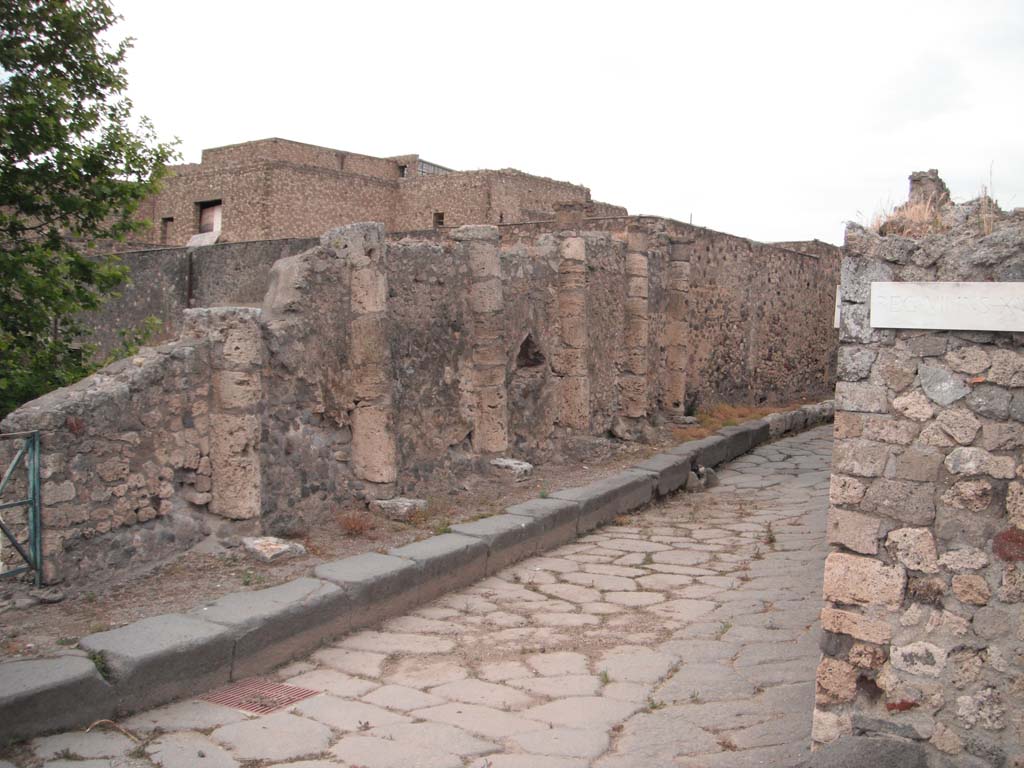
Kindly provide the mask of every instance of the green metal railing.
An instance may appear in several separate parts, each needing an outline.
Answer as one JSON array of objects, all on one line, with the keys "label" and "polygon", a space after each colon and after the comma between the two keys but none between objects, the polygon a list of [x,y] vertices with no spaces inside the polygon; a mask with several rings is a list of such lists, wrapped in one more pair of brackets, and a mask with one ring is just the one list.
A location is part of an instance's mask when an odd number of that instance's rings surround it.
[{"label": "green metal railing", "polygon": [[[17,451],[0,481],[0,514],[5,510],[20,507],[25,507],[27,536],[25,541],[21,541],[0,515],[0,531],[13,547],[23,561],[23,565],[0,572],[0,578],[33,571],[37,587],[42,585],[42,528],[40,478],[40,436],[38,431],[16,433],[0,434],[0,441],[20,441]],[[21,464],[26,469],[25,498],[3,502],[3,494]]]}]

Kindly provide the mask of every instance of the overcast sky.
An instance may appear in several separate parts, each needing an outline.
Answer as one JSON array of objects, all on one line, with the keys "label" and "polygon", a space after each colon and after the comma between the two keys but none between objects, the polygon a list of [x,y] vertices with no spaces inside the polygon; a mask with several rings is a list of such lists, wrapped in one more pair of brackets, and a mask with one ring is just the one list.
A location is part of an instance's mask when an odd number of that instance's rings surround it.
[{"label": "overcast sky", "polygon": [[116,32],[137,39],[126,64],[137,112],[150,116],[162,137],[179,137],[184,160],[196,163],[203,148],[274,136],[383,157],[411,153],[458,170],[508,167],[587,185],[595,199],[627,206],[631,213],[658,214],[763,241],[817,238],[840,244],[845,220],[868,220],[877,209],[904,201],[910,171],[938,168],[958,201],[975,197],[989,179],[1003,208],[1024,207],[1024,4],[1021,0],[953,2],[661,2],[388,2],[267,2],[112,0],[124,19]]}]

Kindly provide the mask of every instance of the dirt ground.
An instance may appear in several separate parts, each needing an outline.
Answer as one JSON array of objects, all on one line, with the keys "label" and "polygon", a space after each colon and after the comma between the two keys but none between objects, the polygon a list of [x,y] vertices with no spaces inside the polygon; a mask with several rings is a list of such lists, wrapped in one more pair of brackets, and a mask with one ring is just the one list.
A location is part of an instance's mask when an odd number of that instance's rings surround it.
[{"label": "dirt ground", "polygon": [[465,477],[458,486],[430,487],[417,494],[429,501],[426,513],[405,524],[371,514],[359,502],[325,511],[310,522],[308,534],[298,540],[306,547],[307,555],[270,563],[258,562],[239,547],[227,548],[209,540],[170,560],[143,571],[134,570],[95,585],[58,585],[65,597],[60,603],[24,605],[31,585],[26,582],[0,583],[0,659],[7,660],[49,656],[66,647],[74,647],[80,637],[124,625],[154,615],[187,611],[228,593],[270,587],[310,573],[319,563],[370,551],[384,551],[445,531],[449,525],[502,512],[506,507],[558,489],[581,485],[636,463],[666,447],[708,435],[719,427],[799,405],[753,408],[724,406],[699,416],[700,424],[692,427],[662,426],[652,442],[641,444],[604,437],[582,438],[574,447],[571,460],[552,461],[536,466],[529,477],[517,480],[508,473],[492,468],[487,474]]}]

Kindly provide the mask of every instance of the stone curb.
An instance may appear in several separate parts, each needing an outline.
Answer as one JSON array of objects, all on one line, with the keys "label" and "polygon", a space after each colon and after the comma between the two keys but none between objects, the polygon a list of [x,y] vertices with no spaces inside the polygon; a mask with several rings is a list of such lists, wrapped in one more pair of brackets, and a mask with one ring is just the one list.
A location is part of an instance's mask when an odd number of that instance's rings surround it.
[{"label": "stone curb", "polygon": [[315,566],[313,575],[267,589],[229,594],[185,614],[154,616],[117,629],[84,637],[78,644],[88,655],[71,653],[52,659],[0,663],[0,744],[78,726],[103,718],[145,709],[269,670],[315,649],[328,639],[376,623],[490,575],[519,560],[554,547],[684,487],[698,466],[712,467],[731,460],[764,442],[833,420],[832,400],[719,430],[715,435],[681,444],[625,470],[580,487],[566,489],[507,508],[505,513],[452,527],[450,532],[391,550],[388,554],[366,553]]}]

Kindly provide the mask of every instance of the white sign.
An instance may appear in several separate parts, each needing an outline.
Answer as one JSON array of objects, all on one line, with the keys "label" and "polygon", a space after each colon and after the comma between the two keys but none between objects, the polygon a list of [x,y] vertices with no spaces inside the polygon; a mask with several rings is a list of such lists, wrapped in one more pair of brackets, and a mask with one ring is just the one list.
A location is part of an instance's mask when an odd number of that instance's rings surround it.
[{"label": "white sign", "polygon": [[870,320],[872,328],[998,331],[1024,332],[1024,282],[871,282]]}]

